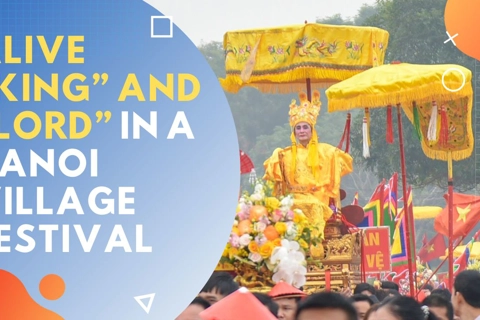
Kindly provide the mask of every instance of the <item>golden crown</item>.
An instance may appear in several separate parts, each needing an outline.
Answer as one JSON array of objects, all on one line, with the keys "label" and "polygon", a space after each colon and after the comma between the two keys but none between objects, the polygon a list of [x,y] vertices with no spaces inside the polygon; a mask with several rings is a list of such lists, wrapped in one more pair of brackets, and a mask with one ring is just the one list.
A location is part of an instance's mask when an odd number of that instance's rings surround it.
[{"label": "golden crown", "polygon": [[312,93],[312,101],[310,102],[304,92],[299,93],[300,105],[297,105],[295,99],[293,99],[290,105],[289,118],[290,116],[290,126],[293,127],[301,122],[305,122],[309,123],[312,127],[315,126],[317,119],[321,109],[320,92],[315,89]]}]

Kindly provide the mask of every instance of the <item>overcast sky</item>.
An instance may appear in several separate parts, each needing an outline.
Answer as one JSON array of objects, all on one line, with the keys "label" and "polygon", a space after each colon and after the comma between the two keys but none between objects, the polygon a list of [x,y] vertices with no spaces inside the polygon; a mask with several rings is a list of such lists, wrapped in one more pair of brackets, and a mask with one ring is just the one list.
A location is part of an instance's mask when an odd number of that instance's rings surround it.
[{"label": "overcast sky", "polygon": [[363,3],[373,4],[376,0],[239,0],[235,1],[227,0],[145,0],[165,15],[173,17],[173,21],[196,45],[211,41],[222,41],[224,33],[229,31],[256,28],[271,27],[304,23],[304,21],[313,22],[318,18],[328,17],[338,13],[345,17],[354,17]]}]

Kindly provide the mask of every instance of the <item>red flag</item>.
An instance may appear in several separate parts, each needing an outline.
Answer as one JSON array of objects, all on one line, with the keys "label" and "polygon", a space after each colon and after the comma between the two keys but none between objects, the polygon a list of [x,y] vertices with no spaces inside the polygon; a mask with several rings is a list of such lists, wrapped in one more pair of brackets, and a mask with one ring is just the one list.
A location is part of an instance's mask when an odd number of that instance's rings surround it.
[{"label": "red flag", "polygon": [[446,247],[443,235],[439,234],[438,234],[433,238],[425,245],[421,248],[418,254],[418,256],[422,262],[428,262],[432,260],[436,259],[444,255],[445,253]]},{"label": "red flag", "polygon": [[[469,195],[457,193],[453,193],[453,239],[467,236],[475,226],[480,218],[480,196]],[[444,197],[447,203],[447,205],[437,217],[435,218],[434,227],[437,232],[448,237],[448,193]]]},{"label": "red flag", "polygon": [[428,239],[426,233],[425,233],[422,240],[422,248],[425,247],[428,243]]}]

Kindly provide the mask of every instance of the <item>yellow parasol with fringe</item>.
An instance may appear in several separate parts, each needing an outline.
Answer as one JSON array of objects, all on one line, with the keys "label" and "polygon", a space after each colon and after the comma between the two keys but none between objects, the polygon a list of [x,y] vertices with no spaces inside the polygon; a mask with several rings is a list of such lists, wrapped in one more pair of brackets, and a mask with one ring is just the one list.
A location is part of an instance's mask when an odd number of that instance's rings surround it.
[{"label": "yellow parasol with fringe", "polygon": [[290,93],[304,90],[306,81],[314,89],[325,88],[333,84],[351,77],[375,66],[383,64],[389,37],[388,32],[379,28],[369,27],[344,26],[307,23],[307,24],[226,32],[224,36],[226,78],[219,81],[226,92],[237,93],[242,87],[254,87],[265,93]]},{"label": "yellow parasol with fringe", "polygon": [[401,63],[380,66],[348,79],[329,88],[326,93],[329,101],[328,106],[329,112],[348,110],[355,108],[374,108],[400,105],[410,121],[414,124],[417,134],[421,140],[423,152],[430,158],[447,161],[450,151],[453,160],[458,161],[468,158],[472,154],[474,145],[471,121],[473,91],[471,86],[472,72],[468,69],[458,65],[420,65]]},{"label": "yellow parasol with fringe", "polygon": [[[470,249],[469,259],[476,260],[480,260],[480,242],[473,242],[472,246]],[[464,252],[466,249],[467,245],[462,245],[456,247],[453,252],[453,256],[456,258],[460,257]],[[445,252],[445,256],[440,257],[441,259],[445,259],[448,255],[448,248]]]},{"label": "yellow parasol with fringe", "polygon": [[442,207],[430,206],[414,206],[413,209],[413,215],[415,220],[423,220],[432,219],[436,217],[443,209]]},{"label": "yellow parasol with fringe", "polygon": [[[470,157],[473,151],[474,141],[471,121],[473,91],[471,84],[472,74],[470,70],[458,65],[447,64],[443,65],[418,65],[402,63],[398,63],[373,68],[330,87],[326,93],[329,103],[328,108],[329,112],[359,108],[366,108],[366,115],[364,119],[364,156],[369,157],[368,116],[368,108],[384,107],[397,106],[397,112],[402,168],[402,177],[405,195],[406,180],[401,118],[401,107],[414,125],[417,135],[421,142],[424,153],[428,158],[443,160],[448,162],[449,233],[453,232],[453,169],[452,160],[458,161]],[[449,288],[452,289],[453,269],[453,240],[450,233],[449,240]],[[409,217],[413,218],[412,212]]]}]

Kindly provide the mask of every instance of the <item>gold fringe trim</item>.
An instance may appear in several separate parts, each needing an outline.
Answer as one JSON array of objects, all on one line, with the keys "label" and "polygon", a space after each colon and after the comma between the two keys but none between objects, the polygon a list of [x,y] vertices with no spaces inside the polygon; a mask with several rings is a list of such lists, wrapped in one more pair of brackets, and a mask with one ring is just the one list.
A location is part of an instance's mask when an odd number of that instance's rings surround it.
[{"label": "gold fringe trim", "polygon": [[[469,145],[460,150],[439,150],[431,149],[424,136],[421,143],[424,154],[429,158],[435,160],[448,161],[448,152],[451,151],[452,155],[452,160],[457,161],[465,160],[471,156],[473,152],[474,146],[474,139],[472,127],[472,98],[471,95],[468,99],[467,114],[466,125],[467,123],[467,140],[469,143]],[[413,112],[412,107],[401,106],[410,122],[413,123]],[[437,126],[437,138],[439,135],[440,123]],[[449,100],[453,100],[451,95],[449,99],[443,98],[443,101]],[[437,99],[436,102],[442,101],[442,99]],[[462,99],[465,95],[461,97]]]},{"label": "gold fringe trim", "polygon": [[[235,87],[230,87],[225,91],[229,93],[234,94],[238,93],[241,89],[246,88],[253,88],[265,94],[288,94],[297,93],[300,91],[306,91],[306,81],[302,83],[290,83],[292,84],[284,83],[264,83],[252,85],[253,84],[247,84]],[[317,90],[321,91],[322,89],[326,89],[339,82],[325,82],[323,83],[312,83],[311,86],[312,91]]]},{"label": "gold fringe trim", "polygon": [[[425,102],[431,102],[432,100],[441,101],[447,101],[472,95],[473,91],[471,86],[471,82],[467,82],[463,88],[456,92],[451,92],[445,89],[442,83],[431,83],[406,89],[402,89],[395,92],[382,92],[369,93],[367,92],[363,93],[359,92],[350,98],[338,98],[335,96],[340,96],[342,92],[331,92],[327,89],[326,93],[328,100],[328,112],[345,111],[357,108],[377,108],[384,107],[388,105],[394,105],[401,104],[402,106],[409,105],[415,100],[418,105]],[[459,88],[462,83],[454,82],[449,82],[445,81],[445,85],[449,88]]]},{"label": "gold fringe trim", "polygon": [[261,75],[255,75],[254,71],[248,83],[242,81],[240,74],[230,74],[225,78],[219,79],[221,85],[226,92],[232,93],[236,93],[244,87],[253,87],[264,93],[291,93],[298,92],[298,87],[305,88],[307,77],[311,80],[312,87],[314,86],[321,89],[327,88],[334,84],[349,78],[366,70],[370,69],[370,67],[363,68],[359,68],[355,70],[342,70],[339,65],[339,69],[316,67],[301,67],[276,74],[272,73],[268,73]]}]

